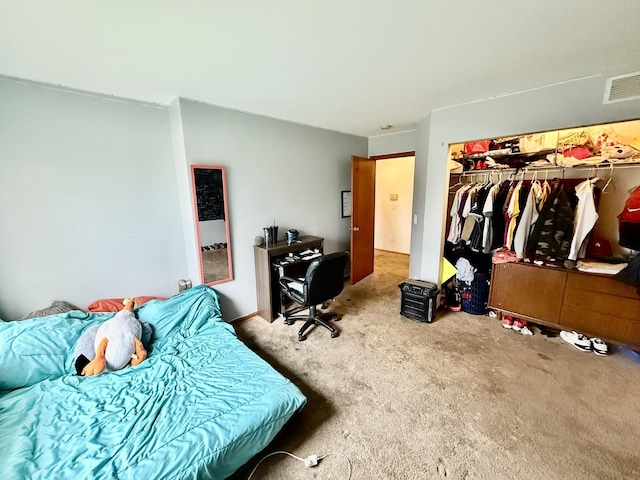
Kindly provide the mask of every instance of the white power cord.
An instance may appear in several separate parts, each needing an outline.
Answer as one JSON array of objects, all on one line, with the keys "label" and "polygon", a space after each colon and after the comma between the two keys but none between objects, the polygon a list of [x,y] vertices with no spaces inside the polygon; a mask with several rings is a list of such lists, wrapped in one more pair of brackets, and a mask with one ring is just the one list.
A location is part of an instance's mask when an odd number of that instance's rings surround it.
[{"label": "white power cord", "polygon": [[306,458],[302,458],[288,452],[284,451],[277,451],[266,455],[258,462],[249,476],[247,480],[250,480],[258,468],[261,463],[266,459],[272,456],[279,454],[284,454],[296,459],[297,460],[302,462],[307,467],[313,467],[318,465],[320,461],[330,455],[338,455],[346,459],[348,463],[349,470],[347,480],[351,480],[352,470],[352,466],[349,458],[345,455],[341,453],[337,452],[330,452],[326,454],[321,456],[315,455],[310,455]]}]

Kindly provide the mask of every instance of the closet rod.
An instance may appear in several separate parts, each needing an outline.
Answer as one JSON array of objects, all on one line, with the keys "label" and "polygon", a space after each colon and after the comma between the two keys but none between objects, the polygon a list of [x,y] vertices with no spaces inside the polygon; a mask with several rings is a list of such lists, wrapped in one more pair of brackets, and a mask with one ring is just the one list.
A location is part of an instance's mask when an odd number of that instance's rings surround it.
[{"label": "closet rod", "polygon": [[616,170],[624,168],[640,167],[640,163],[625,163],[617,164],[613,164],[592,166],[588,165],[584,165],[569,167],[560,166],[544,167],[523,167],[518,169],[514,168],[506,168],[502,169],[498,168],[490,168],[482,170],[470,170],[462,172],[460,175],[464,176],[491,173],[498,173],[502,172],[506,173],[510,173],[518,171],[522,171],[527,174],[537,171],[569,170],[567,171],[600,169],[603,170]]}]

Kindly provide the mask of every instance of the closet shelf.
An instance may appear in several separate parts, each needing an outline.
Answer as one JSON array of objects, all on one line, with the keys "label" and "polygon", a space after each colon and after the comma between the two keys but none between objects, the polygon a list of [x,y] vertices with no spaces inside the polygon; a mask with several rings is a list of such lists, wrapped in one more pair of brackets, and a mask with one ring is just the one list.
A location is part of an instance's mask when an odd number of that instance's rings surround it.
[{"label": "closet shelf", "polygon": [[624,168],[636,168],[640,167],[640,158],[636,162],[624,162],[594,165],[587,165],[565,166],[556,165],[544,166],[527,166],[519,168],[490,168],[478,170],[468,170],[461,173],[453,173],[453,175],[469,176],[496,173],[513,173],[519,171],[526,173],[532,173],[535,171],[541,171],[568,170],[572,171],[581,170],[609,170],[613,169],[616,170]]},{"label": "closet shelf", "polygon": [[509,158],[520,157],[524,158],[543,157],[549,154],[556,153],[556,149],[545,149],[534,152],[512,152],[510,148],[502,150],[490,150],[485,152],[466,155],[454,160],[461,162],[465,160],[473,160],[482,159],[489,157],[496,159],[499,158]]}]

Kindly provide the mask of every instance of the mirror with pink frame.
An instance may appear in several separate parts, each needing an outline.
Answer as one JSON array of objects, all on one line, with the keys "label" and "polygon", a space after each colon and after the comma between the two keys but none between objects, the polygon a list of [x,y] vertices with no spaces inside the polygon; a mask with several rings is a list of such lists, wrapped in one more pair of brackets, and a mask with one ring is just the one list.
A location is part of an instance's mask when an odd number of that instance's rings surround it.
[{"label": "mirror with pink frame", "polygon": [[191,165],[191,175],[194,209],[194,215],[196,223],[196,233],[200,263],[201,278],[202,284],[213,285],[233,280],[232,270],[230,237],[225,168],[220,166],[198,165]]}]

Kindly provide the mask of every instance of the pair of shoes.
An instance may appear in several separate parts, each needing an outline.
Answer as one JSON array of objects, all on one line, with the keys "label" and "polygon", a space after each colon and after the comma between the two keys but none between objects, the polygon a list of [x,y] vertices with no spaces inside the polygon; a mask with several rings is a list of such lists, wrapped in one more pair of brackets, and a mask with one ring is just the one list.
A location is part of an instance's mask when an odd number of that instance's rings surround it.
[{"label": "pair of shoes", "polygon": [[608,345],[603,341],[599,338],[590,338],[593,352],[597,355],[602,356],[607,356],[608,354]]},{"label": "pair of shoes", "polygon": [[585,335],[574,331],[570,332],[566,331],[561,331],[560,336],[564,341],[572,345],[576,348],[581,351],[588,352],[592,350],[592,343],[590,339]]},{"label": "pair of shoes", "polygon": [[525,323],[527,322],[517,318],[513,321],[512,329],[519,332],[528,324]]},{"label": "pair of shoes", "polygon": [[529,329],[526,321],[521,319],[515,318],[508,316],[502,316],[502,324],[503,328],[508,329],[512,329],[522,334],[522,335],[529,336],[533,335],[533,332]]},{"label": "pair of shoes", "polygon": [[475,164],[475,170],[484,170],[488,169],[488,167],[485,162],[484,160],[477,160]]},{"label": "pair of shoes", "polygon": [[566,331],[560,331],[560,337],[568,343],[569,343],[581,351],[593,351],[596,355],[603,356],[608,356],[608,346],[604,341],[599,338],[588,338],[587,336],[574,331],[570,332]]}]

